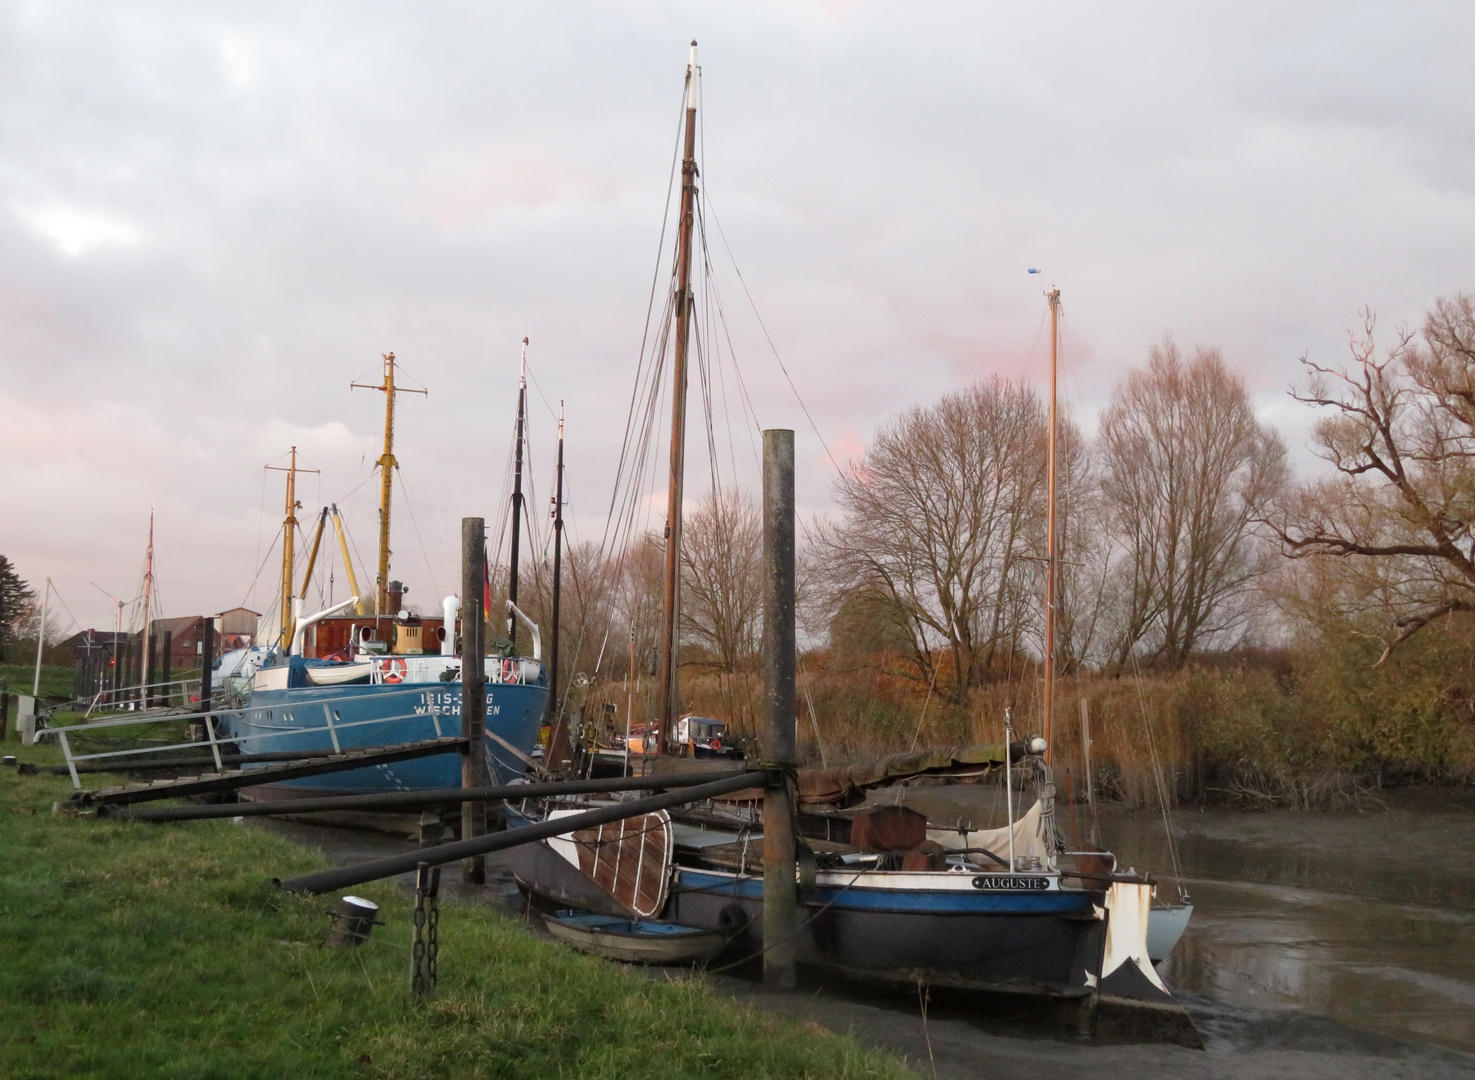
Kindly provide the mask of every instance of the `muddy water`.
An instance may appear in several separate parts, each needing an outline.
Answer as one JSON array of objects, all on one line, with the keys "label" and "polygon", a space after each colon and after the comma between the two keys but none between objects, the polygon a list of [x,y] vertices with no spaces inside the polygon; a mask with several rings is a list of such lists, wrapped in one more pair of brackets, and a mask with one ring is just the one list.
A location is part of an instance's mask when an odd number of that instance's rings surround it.
[{"label": "muddy water", "polygon": [[[1196,905],[1189,930],[1160,970],[1173,989],[1231,1009],[1292,1010],[1398,1038],[1475,1053],[1475,801],[1448,794],[1417,791],[1391,794],[1388,809],[1365,813],[1247,812],[1227,809],[1179,811],[1171,815],[1179,878]],[[1127,866],[1159,877],[1161,895],[1175,894],[1174,863],[1162,815],[1107,809],[1101,815],[1102,842]],[[990,789],[961,786],[913,789],[904,798],[935,820],[990,819],[1000,810]],[[1083,840],[1089,825],[1084,806],[1058,814],[1068,840],[1075,831]]]},{"label": "muddy water", "polygon": [[[817,985],[791,996],[764,995],[753,982],[719,975],[717,981],[735,995],[906,1056],[924,1075],[1065,1078],[1088,1072],[1100,1080],[1165,1075],[1246,1080],[1259,1077],[1314,1076],[1337,1080],[1387,1076],[1475,1078],[1475,1013],[1475,808],[1398,804],[1388,811],[1364,815],[1182,811],[1172,818],[1182,882],[1197,906],[1189,931],[1160,970],[1188,1006],[1210,1051],[1207,1055],[1172,1047],[1090,1047],[1010,1029],[972,1016],[936,1012],[924,1023],[914,1002],[870,999],[841,988]],[[1148,814],[1105,812],[1102,839],[1128,864],[1168,880],[1173,865],[1161,818]],[[401,839],[282,823],[271,825],[319,847],[337,861],[348,862],[414,847]],[[977,788],[917,788],[902,797],[937,820],[987,819],[984,806],[997,800]],[[488,899],[514,905],[517,893],[499,859],[490,860]],[[1070,836],[1068,809],[1061,817]]]},{"label": "muddy water", "polygon": [[[1197,905],[1188,932],[1161,969],[1172,986],[1217,1002],[1261,1008],[1287,1006],[1390,1035],[1475,1052],[1475,813],[1396,810],[1362,815],[1213,811],[1181,813],[1173,817],[1183,883]],[[1161,820],[1148,815],[1108,814],[1103,821],[1103,837],[1127,862],[1162,873],[1171,866]]]}]

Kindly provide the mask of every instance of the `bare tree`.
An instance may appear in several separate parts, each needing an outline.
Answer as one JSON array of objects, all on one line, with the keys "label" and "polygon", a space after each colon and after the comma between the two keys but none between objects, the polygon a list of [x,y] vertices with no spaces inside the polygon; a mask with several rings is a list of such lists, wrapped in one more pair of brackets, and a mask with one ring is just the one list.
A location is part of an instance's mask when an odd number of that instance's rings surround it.
[{"label": "bare tree", "polygon": [[685,636],[710,654],[718,671],[736,672],[757,650],[762,618],[761,516],[752,499],[740,491],[715,492],[685,521],[682,540],[681,622]]},{"label": "bare tree", "polygon": [[950,679],[940,691],[959,704],[995,661],[1017,655],[1038,609],[1031,559],[1042,554],[1046,423],[1041,403],[1030,389],[997,378],[946,396],[933,407],[911,409],[879,432],[870,451],[837,481],[837,492],[845,521],[816,531],[834,586],[840,597],[862,591],[881,602],[870,605],[895,621],[920,677],[931,684],[939,676],[937,645],[951,661]]},{"label": "bare tree", "polygon": [[1116,629],[1111,661],[1118,668],[1145,649],[1148,661],[1177,666],[1210,640],[1221,640],[1243,627],[1248,589],[1270,553],[1256,541],[1256,524],[1286,481],[1285,449],[1277,434],[1257,419],[1242,381],[1226,369],[1218,350],[1200,348],[1186,361],[1170,338],[1151,350],[1147,368],[1132,372],[1116,389],[1101,421],[1102,492],[1121,554],[1116,571]]},{"label": "bare tree", "polygon": [[1453,613],[1475,610],[1475,296],[1463,294],[1436,302],[1419,335],[1402,330],[1387,350],[1377,349],[1372,313],[1365,313],[1362,333],[1351,340],[1351,369],[1333,369],[1302,360],[1311,374],[1306,390],[1292,392],[1296,400],[1331,411],[1316,426],[1315,446],[1337,475],[1303,487],[1275,526],[1288,554],[1296,558],[1335,556],[1352,560],[1358,587],[1342,589],[1344,601],[1371,598],[1388,614],[1388,631],[1380,663],[1403,641],[1427,625]]}]

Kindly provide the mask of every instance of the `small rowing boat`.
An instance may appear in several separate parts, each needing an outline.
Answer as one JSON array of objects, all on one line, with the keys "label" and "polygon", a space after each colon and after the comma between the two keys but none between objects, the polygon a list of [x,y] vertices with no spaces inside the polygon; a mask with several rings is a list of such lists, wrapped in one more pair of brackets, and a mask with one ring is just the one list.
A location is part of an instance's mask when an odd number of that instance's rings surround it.
[{"label": "small rowing boat", "polygon": [[727,944],[727,936],[718,931],[700,929],[672,923],[566,910],[545,916],[545,925],[554,937],[582,951],[629,963],[654,964],[677,964],[702,963],[716,956]]}]

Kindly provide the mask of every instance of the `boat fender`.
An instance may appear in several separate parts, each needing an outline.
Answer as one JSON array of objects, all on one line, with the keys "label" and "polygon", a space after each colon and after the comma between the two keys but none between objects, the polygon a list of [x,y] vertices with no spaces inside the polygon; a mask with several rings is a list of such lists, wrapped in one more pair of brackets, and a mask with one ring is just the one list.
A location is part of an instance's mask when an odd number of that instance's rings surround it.
[{"label": "boat fender", "polygon": [[718,914],[717,921],[718,929],[726,935],[730,941],[735,940],[744,934],[752,920],[750,915],[742,905],[736,902],[731,902],[722,907]]},{"label": "boat fender", "polygon": [[797,888],[797,903],[806,904],[813,895],[817,881],[817,859],[814,851],[801,837],[795,837],[795,852],[798,875]]}]

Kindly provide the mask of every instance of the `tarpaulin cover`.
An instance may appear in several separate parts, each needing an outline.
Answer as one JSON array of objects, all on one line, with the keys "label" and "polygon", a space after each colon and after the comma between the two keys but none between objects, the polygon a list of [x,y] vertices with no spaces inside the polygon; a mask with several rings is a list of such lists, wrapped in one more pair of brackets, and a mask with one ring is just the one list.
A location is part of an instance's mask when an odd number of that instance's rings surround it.
[{"label": "tarpaulin cover", "polygon": [[[932,748],[892,755],[881,759],[844,766],[802,768],[796,771],[800,805],[849,807],[863,802],[866,789],[886,786],[919,776],[976,775],[1004,765],[1007,751],[1002,743]],[[652,786],[659,786],[658,779],[662,772],[731,770],[731,762],[704,759],[656,758],[651,763]],[[761,789],[751,788],[720,796],[720,801],[744,802],[762,799]]]}]

